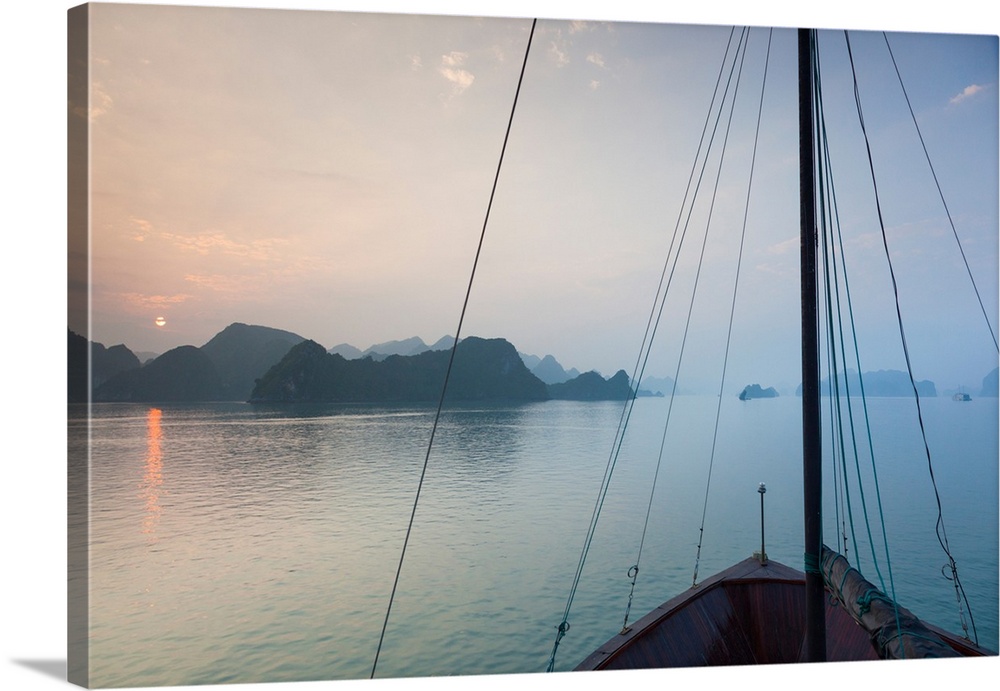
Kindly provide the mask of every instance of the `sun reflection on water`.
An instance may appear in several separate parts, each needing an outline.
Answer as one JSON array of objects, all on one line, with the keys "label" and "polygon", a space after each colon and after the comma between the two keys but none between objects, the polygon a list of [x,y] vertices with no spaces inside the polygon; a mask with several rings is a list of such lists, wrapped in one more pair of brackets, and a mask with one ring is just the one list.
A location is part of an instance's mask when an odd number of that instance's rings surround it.
[{"label": "sun reflection on water", "polygon": [[163,434],[161,425],[162,411],[157,408],[151,408],[147,414],[147,431],[146,436],[147,448],[142,481],[140,485],[140,497],[145,501],[145,512],[142,524],[142,533],[148,536],[149,541],[156,542],[156,530],[162,510],[160,503],[160,487],[163,481],[161,440]]}]

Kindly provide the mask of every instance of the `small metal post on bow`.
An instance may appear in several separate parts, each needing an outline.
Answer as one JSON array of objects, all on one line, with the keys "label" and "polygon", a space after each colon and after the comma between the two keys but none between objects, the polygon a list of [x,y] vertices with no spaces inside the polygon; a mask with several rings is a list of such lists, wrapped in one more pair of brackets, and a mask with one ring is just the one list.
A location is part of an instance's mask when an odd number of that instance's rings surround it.
[{"label": "small metal post on bow", "polygon": [[766,491],[765,483],[761,482],[757,490],[760,495],[761,509],[761,548],[758,557],[761,564],[763,565],[767,563],[767,558],[765,550],[764,525],[764,495]]}]

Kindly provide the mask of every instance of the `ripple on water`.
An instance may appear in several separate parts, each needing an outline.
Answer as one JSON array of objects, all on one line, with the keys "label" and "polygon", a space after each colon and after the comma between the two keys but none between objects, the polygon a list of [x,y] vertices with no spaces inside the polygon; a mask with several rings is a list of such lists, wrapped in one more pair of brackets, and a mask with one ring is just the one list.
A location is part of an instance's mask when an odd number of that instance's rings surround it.
[{"label": "ripple on water", "polygon": [[[211,405],[194,407],[97,406],[93,425],[91,607],[92,683],[103,687],[364,678],[370,673],[426,449],[431,412],[418,409],[327,410],[305,415]],[[458,410],[445,415],[432,454],[379,664],[379,676],[537,672],[545,666],[567,598],[621,412],[617,404],[550,404]],[[723,405],[726,432],[717,444],[700,567],[700,579],[759,549],[759,481],[767,481],[767,543],[770,556],[795,566],[801,558],[801,491],[795,459],[801,446],[795,401],[776,399],[756,407]],[[556,668],[568,670],[620,627],[657,459],[666,401],[641,398],[629,427],[637,436],[622,448],[571,612],[572,632],[562,641]],[[960,451],[959,481],[941,481],[949,534],[983,642],[997,647],[997,553],[978,548],[976,538],[997,541],[996,403],[992,408],[929,406],[933,444]],[[654,498],[631,619],[690,586],[703,509],[712,429],[694,422],[694,413],[714,412],[719,399],[687,397],[678,404]],[[958,629],[953,590],[942,579],[925,465],[914,462],[908,446],[876,437],[881,453],[879,479],[906,489],[884,492],[895,583],[903,603],[945,628]],[[891,401],[876,410],[896,429]],[[959,408],[977,419],[951,420]]]}]

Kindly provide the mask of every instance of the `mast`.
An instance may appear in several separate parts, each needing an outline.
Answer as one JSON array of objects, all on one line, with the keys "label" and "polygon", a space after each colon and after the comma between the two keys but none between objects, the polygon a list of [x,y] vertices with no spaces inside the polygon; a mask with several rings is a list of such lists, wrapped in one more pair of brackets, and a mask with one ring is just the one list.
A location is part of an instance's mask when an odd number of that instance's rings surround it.
[{"label": "mast", "polygon": [[816,258],[816,225],[814,173],[815,167],[813,129],[813,29],[798,29],[798,42],[800,209],[800,236],[802,380],[804,536],[804,558],[806,586],[806,628],[804,658],[808,663],[826,661],[825,606],[824,582],[820,567],[820,557],[822,545],[822,518],[821,415],[820,406]]}]

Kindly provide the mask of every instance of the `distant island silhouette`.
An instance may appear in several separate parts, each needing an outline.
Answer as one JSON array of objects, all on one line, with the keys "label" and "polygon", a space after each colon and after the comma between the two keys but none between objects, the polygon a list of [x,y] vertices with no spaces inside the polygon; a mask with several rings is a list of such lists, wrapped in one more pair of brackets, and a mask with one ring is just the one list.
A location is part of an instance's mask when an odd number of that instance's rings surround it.
[{"label": "distant island silhouette", "polygon": [[774,387],[763,388],[758,384],[754,383],[746,386],[739,395],[739,399],[744,401],[753,399],[766,398],[775,398],[779,396],[778,392]]},{"label": "distant island silhouette", "polygon": [[[360,403],[383,402],[429,402],[439,399],[450,358],[450,351],[427,351],[414,355],[391,355],[379,360],[369,357],[349,360],[338,354],[329,353],[315,341],[306,341],[294,347],[259,379],[250,396],[250,402],[341,402]],[[472,338],[462,340],[457,346],[445,400],[477,401],[494,400],[517,401],[536,401],[549,399],[545,384],[529,372],[513,346],[503,339]]]},{"label": "distant island silhouette", "polygon": [[[144,362],[123,343],[107,347],[68,330],[68,402],[168,402],[308,400],[385,402],[406,400],[425,401],[437,399],[454,338],[446,335],[430,346],[417,337],[377,344],[364,350],[343,343],[329,350],[297,334],[272,327],[232,323],[199,348],[186,344],[159,355],[143,354]],[[453,381],[449,385],[449,400],[508,400],[513,401],[576,400],[581,401],[624,400],[633,395],[648,396],[673,391],[673,379],[644,378],[638,392],[623,369],[607,379],[595,371],[580,373],[575,369],[565,369],[551,354],[543,357],[522,353],[506,340],[468,337],[459,344]],[[867,397],[910,396],[913,388],[905,371],[882,370],[859,375],[853,371],[838,376],[839,391],[860,395],[862,382]],[[751,383],[739,394],[744,400],[777,396],[777,390]],[[983,377],[979,396],[998,397],[998,367]],[[288,389],[305,367],[317,367],[317,381]],[[938,396],[934,383],[924,379],[916,383],[920,396]],[[830,382],[824,379],[821,393],[830,395]]]},{"label": "distant island silhouette", "polygon": [[[839,373],[834,380],[837,390],[842,395],[858,396],[862,394],[869,397],[908,397],[913,395],[914,385],[920,397],[937,397],[936,385],[931,380],[921,380],[911,383],[909,375],[905,372],[897,370],[881,370],[864,372],[860,378],[854,369]],[[831,395],[831,382],[829,377],[820,382],[821,395],[827,396]],[[801,396],[801,384],[796,391],[796,395]]]},{"label": "distant island silhouette", "polygon": [[[106,348],[69,330],[68,368],[69,402],[86,402],[89,394],[94,402],[182,402],[227,401],[275,402],[294,401],[354,402],[426,402],[438,399],[454,338],[446,336],[428,347],[419,337],[379,344],[365,351],[343,344],[330,351],[298,334],[262,326],[233,323],[202,346],[182,345],[142,363],[124,344]],[[550,354],[544,358],[522,355],[506,340],[468,337],[458,345],[446,399],[457,401],[623,400],[633,394],[624,370],[607,380],[595,372],[566,371]],[[552,384],[527,369],[526,361],[537,360],[536,367]],[[92,366],[88,393],[88,350]],[[358,356],[349,359],[340,353]]]}]

